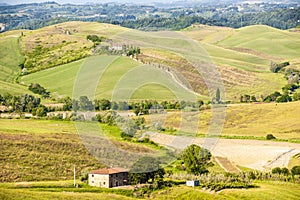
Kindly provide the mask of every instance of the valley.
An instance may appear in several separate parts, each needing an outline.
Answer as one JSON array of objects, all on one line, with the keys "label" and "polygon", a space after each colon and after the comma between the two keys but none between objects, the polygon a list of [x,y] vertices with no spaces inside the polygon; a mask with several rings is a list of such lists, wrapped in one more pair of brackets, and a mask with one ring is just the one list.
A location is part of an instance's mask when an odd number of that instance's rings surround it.
[{"label": "valley", "polygon": [[[161,199],[267,199],[271,198],[286,199],[298,199],[300,195],[298,170],[300,149],[300,97],[299,93],[300,41],[299,28],[281,30],[263,25],[253,25],[235,29],[231,28],[194,24],[181,30],[142,31],[105,23],[72,21],[55,24],[34,30],[16,30],[0,33],[0,140],[1,146],[0,197],[15,199],[92,199],[129,199],[138,198]],[[164,170],[163,176],[157,175],[132,189],[120,188],[108,189],[89,186],[87,178],[89,170],[118,166],[130,168],[149,155],[161,162],[157,165]],[[191,174],[182,153],[193,144],[211,152],[207,163],[198,164],[202,173]],[[201,180],[201,187],[191,188],[185,185],[187,180]],[[77,187],[72,186],[74,173]]]}]

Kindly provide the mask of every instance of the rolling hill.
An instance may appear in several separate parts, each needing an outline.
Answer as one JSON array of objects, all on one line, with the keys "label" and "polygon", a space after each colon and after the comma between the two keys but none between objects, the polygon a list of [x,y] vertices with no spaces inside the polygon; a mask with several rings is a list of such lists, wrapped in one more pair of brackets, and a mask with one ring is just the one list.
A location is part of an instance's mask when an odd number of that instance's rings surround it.
[{"label": "rolling hill", "polygon": [[[66,96],[74,98],[85,95],[91,98],[107,98],[113,101],[132,99],[137,100],[193,100],[202,99],[206,101],[211,100],[210,93],[214,97],[216,88],[225,87],[222,97],[226,95],[227,100],[238,103],[240,95],[245,94],[255,95],[259,100],[264,96],[282,88],[287,82],[281,73],[271,73],[268,68],[271,61],[279,62],[290,61],[293,67],[299,67],[299,33],[279,30],[264,26],[252,26],[239,29],[234,29],[196,25],[178,32],[163,31],[157,32],[144,32],[107,24],[79,22],[68,22],[30,31],[13,31],[0,34],[0,94],[5,93],[19,94],[30,93],[27,86],[31,83],[38,83],[51,92],[52,97],[59,98]],[[103,167],[106,160],[96,160],[92,151],[83,145],[96,143],[102,145],[93,136],[99,133],[98,127],[116,146],[129,152],[147,154],[162,148],[153,142],[144,143],[139,140],[124,140],[121,129],[116,125],[97,123],[77,121],[77,126],[71,121],[43,117],[39,119],[0,119],[1,161],[0,182],[25,181],[66,180],[73,178],[73,169],[76,164],[78,178],[91,169]],[[246,144],[245,156],[239,156],[247,161],[251,149],[251,159],[258,159],[254,143],[265,142],[266,134],[273,134],[279,142],[267,141],[276,145],[276,152],[267,145],[260,146],[261,150],[270,152],[278,158],[281,143],[292,148],[291,142],[299,143],[299,116],[300,106],[299,102],[279,103],[226,104],[226,121],[221,129],[221,138],[230,151],[241,152],[241,148],[232,148],[233,138],[240,145]],[[219,110],[220,104],[203,106],[217,108],[192,112],[187,110],[167,112],[143,116],[149,129],[139,130],[138,134],[153,131],[153,135],[162,135],[165,143],[173,141],[165,139],[179,133],[179,137],[194,134],[201,140],[206,137],[206,133],[225,118]],[[250,198],[257,199],[280,198],[299,199],[299,185],[294,183],[267,180],[253,180],[256,188],[223,190],[217,193],[175,184],[144,195],[154,199],[183,198],[231,199]],[[4,198],[44,199],[57,198],[120,198],[131,197],[137,190],[127,191],[121,189],[111,190],[90,187],[81,183],[81,188],[75,188],[69,180],[60,182],[0,183],[0,196]],[[99,55],[94,48],[95,44],[87,39],[87,35],[97,35],[106,39],[100,44],[119,47],[123,45],[141,47],[141,53],[136,56],[119,55],[114,51]],[[156,121],[162,123],[162,129],[152,130],[149,124]],[[110,151],[117,163],[123,162],[123,155]],[[289,169],[300,162],[297,154],[290,163]],[[20,75],[23,71],[17,66],[24,63],[28,73]],[[80,125],[90,127],[92,131],[82,129],[84,133],[79,135]],[[224,118],[212,120],[214,112]],[[98,154],[108,156],[99,149]],[[85,144],[82,135],[89,139]],[[113,116],[104,115],[106,119]],[[195,132],[190,131],[195,126]]]},{"label": "rolling hill", "polygon": [[[121,100],[125,97],[128,91],[133,93],[131,99],[157,99],[161,100],[170,99],[174,99],[176,94],[185,99],[193,94],[175,82],[170,75],[163,70],[146,65],[141,65],[137,62],[125,57],[111,56],[96,56],[85,60],[78,61],[68,64],[34,73],[21,78],[23,84],[27,85],[31,83],[39,83],[48,89],[49,91],[58,96],[63,95],[72,96],[76,97],[85,95],[91,97],[92,99],[94,94],[97,98],[105,98],[112,99],[114,91],[118,96],[113,97]],[[74,89],[76,79],[80,79],[77,85],[77,88]],[[87,90],[92,85],[96,85],[94,90]],[[90,78],[98,71],[98,77]],[[90,68],[83,71],[84,67],[83,66]],[[132,87],[135,90],[131,91]],[[57,80],[54,82],[51,80]]]},{"label": "rolling hill", "polygon": [[[144,64],[152,67],[144,69],[153,69],[153,73],[163,74],[169,80],[173,79],[173,84],[178,84],[195,91],[203,99],[208,99],[209,89],[213,90],[224,85],[226,93],[226,99],[236,103],[240,95],[246,94],[255,95],[258,99],[282,88],[287,82],[281,74],[275,74],[268,71],[271,61],[278,62],[289,61],[292,67],[298,68],[299,33],[279,30],[270,27],[258,25],[236,29],[198,25],[194,25],[184,30],[177,32],[168,31],[152,32],[144,32],[107,24],[80,22],[67,22],[32,31],[23,31],[22,36],[20,32],[10,39],[10,45],[4,38],[12,32],[2,33],[3,53],[8,47],[19,51],[19,46],[26,59],[25,66],[32,61],[34,65],[28,68],[32,73],[21,78],[21,83],[27,85],[36,81],[48,89],[58,97],[72,94],[72,83],[75,79],[76,72],[85,61],[84,57],[92,55],[93,43],[85,38],[93,34],[107,38],[107,45],[132,45],[141,47],[141,54],[137,56],[137,61],[131,61],[121,58],[105,70],[102,75],[103,81],[96,90],[96,97],[110,97],[118,79],[137,66]],[[1,80],[5,80],[3,92],[8,91],[13,87],[12,91],[20,92],[26,88],[13,82],[20,70],[15,68],[8,72],[11,67],[10,60],[5,60],[1,66],[5,66]],[[155,98],[166,95],[173,100],[173,95],[161,86],[143,86],[136,91],[135,99]],[[12,59],[20,63],[23,59],[21,53],[13,54]],[[157,94],[151,94],[154,90]],[[140,93],[149,94],[144,96]],[[53,79],[58,80],[53,83]]]},{"label": "rolling hill", "polygon": [[12,32],[4,33],[0,34],[0,82],[1,86],[0,89],[0,93],[5,94],[3,93],[19,94],[26,93],[26,87],[21,86],[15,83],[15,80],[21,71],[20,67],[17,66],[22,63],[24,60],[19,48],[18,39],[20,35],[20,31],[10,31]]}]

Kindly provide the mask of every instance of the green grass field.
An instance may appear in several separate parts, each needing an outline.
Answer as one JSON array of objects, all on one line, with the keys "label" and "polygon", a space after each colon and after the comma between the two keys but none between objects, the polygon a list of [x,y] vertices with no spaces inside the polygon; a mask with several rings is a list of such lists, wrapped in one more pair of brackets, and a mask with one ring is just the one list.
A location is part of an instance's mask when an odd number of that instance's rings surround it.
[{"label": "green grass field", "polygon": [[[33,31],[24,31],[25,35],[19,44],[20,31],[12,31],[0,34],[0,94],[8,93],[17,94],[31,93],[26,87],[31,83],[39,83],[55,97],[71,96],[76,97],[86,95],[92,98],[106,98],[114,100],[140,99],[165,100],[175,99],[192,100],[199,98],[178,84],[167,71],[149,64],[142,64],[127,57],[109,56],[93,56],[72,62],[76,56],[83,57],[90,52],[92,43],[86,40],[88,33],[108,37],[118,44],[130,44],[141,47],[143,61],[165,64],[180,72],[191,84],[193,88],[207,95],[206,85],[201,75],[184,62],[202,61],[201,65],[208,67],[207,62],[216,64],[226,89],[226,98],[235,102],[239,102],[239,96],[245,94],[255,95],[259,97],[278,91],[287,83],[282,74],[269,73],[269,66],[271,59],[277,62],[290,61],[292,66],[299,67],[300,38],[298,33],[280,30],[265,26],[253,26],[237,29],[203,26],[194,26],[179,32],[142,32],[107,24],[75,22],[68,22]],[[153,145],[125,141],[120,138],[120,128],[103,124],[83,124],[66,121],[27,119],[0,119],[0,141],[1,145],[0,180],[0,188],[0,199],[132,199],[130,192],[121,190],[109,190],[88,187],[72,188],[72,182],[59,180],[72,180],[74,163],[77,169],[77,178],[84,172],[104,166],[104,162],[97,160],[87,149],[83,142],[98,142],[93,137],[100,127],[104,134],[112,143],[130,156],[135,153],[147,154],[157,151],[160,147]],[[250,104],[233,104],[227,106],[226,119],[221,137],[227,138],[256,139],[265,139],[267,134],[273,134],[277,139],[292,142],[300,142],[300,101],[288,103]],[[215,193],[196,188],[177,186],[157,191],[149,195],[151,199],[300,199],[300,185],[295,183],[271,182],[254,182],[258,188],[226,190]],[[167,112],[164,127],[173,127],[183,134],[188,134],[192,127],[198,127],[198,136],[204,137],[209,128],[212,113],[210,109],[201,111],[199,123],[194,112],[187,113],[187,118],[182,120],[180,112]],[[21,70],[17,66],[25,61],[19,47],[27,56],[38,44],[51,49],[51,51],[41,54],[38,61],[40,71],[21,77],[19,85],[15,82]],[[145,116],[147,122],[164,119],[161,115]],[[290,160],[289,168],[299,164],[299,154]],[[78,134],[78,129],[91,126],[90,132]],[[209,169],[216,172],[224,172],[220,166],[216,165]],[[28,183],[19,181],[46,181],[54,182],[32,182]],[[54,67],[53,63],[69,63]],[[185,129],[180,129],[180,123],[185,123]],[[123,162],[124,157],[117,162]],[[98,152],[103,153],[99,147]]]},{"label": "green grass field", "polygon": [[0,90],[0,94],[10,93],[13,94],[21,94],[26,93],[27,88],[16,84],[15,80],[17,76],[21,71],[21,69],[17,66],[20,64],[24,61],[24,59],[19,49],[18,38],[20,35],[20,31],[11,31],[11,32],[0,34],[0,83],[1,85]]},{"label": "green grass field", "polygon": [[[173,68],[183,76],[190,84],[193,89],[205,97],[199,97],[207,100],[207,87],[203,78],[208,76],[195,73],[195,68],[181,63],[198,60],[216,64],[226,90],[227,99],[236,102],[236,98],[243,94],[247,94],[259,96],[269,94],[280,89],[287,83],[281,74],[274,74],[269,72],[269,66],[272,59],[279,62],[286,60],[290,61],[293,66],[297,67],[298,33],[287,32],[264,26],[251,26],[236,30],[226,28],[203,26],[194,26],[179,32],[145,32],[128,29],[108,24],[76,22],[68,22],[33,31],[26,31],[21,40],[22,52],[30,52],[37,44],[51,49],[50,53],[43,54],[40,62],[47,62],[52,59],[63,60],[63,63],[73,60],[62,56],[65,52],[72,57],[77,56],[73,53],[86,46],[90,49],[90,44],[86,39],[87,34],[95,34],[108,37],[118,44],[133,44],[142,48],[142,55],[153,56],[146,62],[162,63]],[[61,65],[55,68],[41,71],[22,78],[21,82],[25,83],[26,87],[30,82],[37,82],[51,91],[55,97],[67,95],[72,97],[73,83],[78,70],[85,60],[80,60],[65,65]],[[101,65],[94,63],[89,63],[93,69],[97,69],[97,73],[89,72],[84,76],[102,74],[102,77],[97,88],[91,87],[92,93],[96,90],[96,97],[110,98],[115,87],[120,78],[140,64],[123,58],[115,60],[110,66],[106,66],[112,60],[104,59]],[[176,94],[172,91],[168,91],[165,85],[150,84],[135,88],[134,99],[173,99]],[[17,37],[8,39],[9,34],[2,34],[3,52],[20,52],[18,48]],[[4,64],[5,68],[2,72],[0,80],[14,80],[19,69],[11,71],[11,65]],[[9,91],[19,93],[28,89],[22,86],[18,86],[11,83],[5,83],[0,92],[5,93]],[[14,53],[13,62],[20,61],[18,54]],[[54,47],[66,44],[61,51]],[[20,36],[19,32],[11,32],[15,36]],[[61,33],[66,31],[71,31],[71,35]],[[263,41],[255,41],[256,37]],[[12,63],[7,59],[4,63]],[[153,73],[163,74],[154,70]],[[83,83],[89,83],[87,78]],[[294,40],[296,44],[289,42]],[[45,67],[42,63],[41,69]],[[154,52],[149,51],[150,47]]]},{"label": "green grass field", "polygon": [[154,199],[205,199],[209,200],[228,199],[255,199],[259,200],[270,199],[299,199],[300,195],[300,185],[296,184],[280,182],[254,182],[259,188],[247,189],[237,189],[223,190],[217,193],[213,193],[205,191],[200,188],[193,188],[184,186],[180,187],[176,187],[156,192],[153,196]]},{"label": "green grass field", "polygon": [[[107,199],[136,199],[131,195],[132,191],[128,191],[120,189],[112,189],[94,188],[86,186],[82,188],[76,188],[72,187],[72,181],[62,181],[58,182],[54,182],[10,183],[0,184],[0,197],[3,199],[40,199]],[[255,199],[259,200],[272,199],[284,199],[297,200],[300,196],[300,185],[291,183],[281,182],[277,182],[255,181],[254,184],[258,187],[249,189],[226,189],[217,193],[206,191],[201,188],[196,187],[194,188],[181,185],[182,186],[175,186],[171,188],[167,188],[151,193],[148,199],[205,199],[209,200],[230,199],[230,200],[237,199]]]},{"label": "green grass field", "polygon": [[181,98],[185,99],[189,97],[193,99],[193,95],[180,86],[165,72],[150,66],[140,64],[126,57],[106,56],[96,56],[88,59],[79,61],[27,75],[27,76],[22,77],[21,82],[26,85],[33,83],[39,83],[53,94],[60,96],[72,96],[76,97],[86,95],[90,97],[94,95],[98,98],[113,98],[117,100],[126,99],[128,94],[132,94],[128,98],[135,99],[174,99],[174,93]]},{"label": "green grass field", "polygon": [[18,42],[18,35],[15,33],[10,35],[0,35],[0,58],[1,56],[0,65],[0,79],[1,81],[10,82],[14,82],[14,80],[17,74],[21,71],[19,67],[17,66],[20,64],[24,61],[24,59],[20,52]]},{"label": "green grass field", "polygon": [[218,45],[236,47],[242,47],[254,50],[280,58],[288,60],[297,58],[299,56],[300,46],[300,38],[298,33],[280,30],[271,27],[260,25],[244,27],[237,30],[236,33],[222,41],[218,43]]},{"label": "green grass field", "polygon": [[[90,187],[84,184],[84,188],[74,188],[72,181],[47,181],[43,182],[31,182],[9,183],[0,183],[0,199],[26,199],[30,200],[34,199],[38,200],[55,199],[98,199],[102,200],[111,199],[134,199],[127,196],[132,196],[130,191],[118,189],[113,189],[113,190],[102,188]],[[77,180],[77,183],[83,184]]]}]

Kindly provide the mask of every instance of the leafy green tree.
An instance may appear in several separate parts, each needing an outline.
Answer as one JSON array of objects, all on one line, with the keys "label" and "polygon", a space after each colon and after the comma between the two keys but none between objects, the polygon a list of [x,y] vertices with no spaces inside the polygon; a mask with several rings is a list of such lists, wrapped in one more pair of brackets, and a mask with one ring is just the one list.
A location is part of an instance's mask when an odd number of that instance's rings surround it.
[{"label": "leafy green tree", "polygon": [[100,114],[96,114],[96,116],[94,118],[95,121],[102,122],[102,118]]},{"label": "leafy green tree", "polygon": [[297,92],[293,94],[293,101],[299,101],[300,99],[300,93]]},{"label": "leafy green tree", "polygon": [[75,113],[76,112],[80,109],[79,105],[79,101],[75,99],[73,99],[72,102],[72,109]]},{"label": "leafy green tree", "polygon": [[288,93],[290,92],[288,91],[293,92],[297,89],[298,89],[299,86],[298,86],[294,84],[289,84],[285,85],[282,89],[283,92]]},{"label": "leafy green tree", "polygon": [[187,172],[197,175],[205,173],[209,172],[208,171],[206,168],[211,158],[211,153],[206,149],[200,147],[194,144],[193,144],[188,147],[182,152],[181,158],[183,161]]},{"label": "leafy green tree", "polygon": [[283,94],[283,95],[276,98],[276,102],[280,103],[284,102],[288,102],[292,101],[292,98],[287,94]]},{"label": "leafy green tree", "polygon": [[285,167],[284,166],[281,170],[281,174],[286,175],[290,174],[289,173],[289,169]]},{"label": "leafy green tree", "polygon": [[251,102],[257,102],[257,100],[255,96],[253,94],[251,97]]},{"label": "leafy green tree", "polygon": [[96,35],[88,35],[87,38],[87,40],[89,40],[95,43],[100,43],[102,41],[102,37],[100,37]]},{"label": "leafy green tree", "polygon": [[89,100],[87,96],[80,96],[79,98],[79,102],[78,102],[80,110],[85,111],[90,111],[94,109],[94,105],[93,105],[92,101]]},{"label": "leafy green tree", "polygon": [[61,102],[64,103],[63,108],[64,111],[71,111],[72,109],[72,107],[73,103],[71,98],[70,97],[66,97],[62,99]]},{"label": "leafy green tree", "polygon": [[107,99],[101,99],[99,100],[95,100],[95,110],[109,110],[111,107],[111,102]]},{"label": "leafy green tree", "polygon": [[281,168],[280,167],[276,167],[272,169],[272,174],[281,174],[282,172]]},{"label": "leafy green tree", "polygon": [[151,179],[153,183],[156,179],[160,179],[164,177],[165,171],[160,167],[160,163],[158,159],[151,157],[142,157],[134,164],[132,168],[129,172],[129,176],[131,184],[143,183],[147,183]]},{"label": "leafy green tree", "polygon": [[273,102],[278,98],[276,97],[282,96],[280,95],[282,94],[277,91],[273,93],[264,98],[264,100],[262,101],[267,102]]},{"label": "leafy green tree", "polygon": [[47,107],[46,107],[42,105],[40,105],[40,106],[34,109],[32,113],[32,114],[36,116],[41,117],[47,116]]},{"label": "leafy green tree", "polygon": [[291,170],[292,175],[300,175],[300,166],[294,166]]}]

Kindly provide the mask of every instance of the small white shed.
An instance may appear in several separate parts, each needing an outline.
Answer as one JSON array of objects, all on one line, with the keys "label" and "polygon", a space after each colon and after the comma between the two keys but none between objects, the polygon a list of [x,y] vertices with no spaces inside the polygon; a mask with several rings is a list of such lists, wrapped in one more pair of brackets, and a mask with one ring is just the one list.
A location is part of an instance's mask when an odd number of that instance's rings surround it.
[{"label": "small white shed", "polygon": [[193,187],[198,186],[199,186],[200,183],[199,180],[188,180],[187,182],[186,180],[186,185],[189,186]]}]

